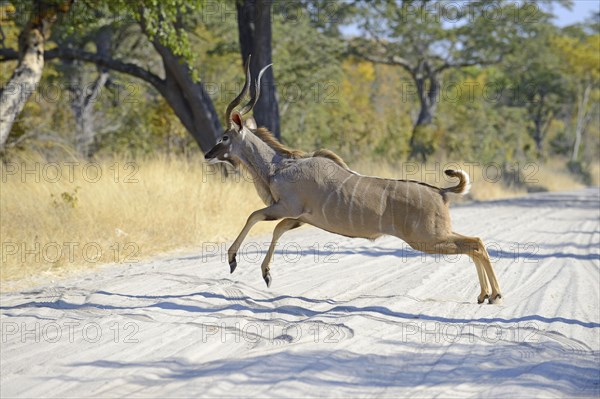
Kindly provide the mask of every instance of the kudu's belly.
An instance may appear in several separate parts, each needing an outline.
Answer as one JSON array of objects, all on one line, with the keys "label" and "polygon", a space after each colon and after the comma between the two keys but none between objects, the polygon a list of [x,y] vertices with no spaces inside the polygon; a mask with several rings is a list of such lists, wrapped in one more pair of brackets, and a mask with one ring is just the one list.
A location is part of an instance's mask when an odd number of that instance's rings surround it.
[{"label": "kudu's belly", "polygon": [[367,222],[361,222],[357,223],[349,218],[345,219],[336,217],[325,219],[312,214],[308,214],[300,219],[304,222],[327,231],[344,236],[355,238],[361,238],[374,239],[387,233],[381,231],[377,229],[372,228],[371,223]]}]

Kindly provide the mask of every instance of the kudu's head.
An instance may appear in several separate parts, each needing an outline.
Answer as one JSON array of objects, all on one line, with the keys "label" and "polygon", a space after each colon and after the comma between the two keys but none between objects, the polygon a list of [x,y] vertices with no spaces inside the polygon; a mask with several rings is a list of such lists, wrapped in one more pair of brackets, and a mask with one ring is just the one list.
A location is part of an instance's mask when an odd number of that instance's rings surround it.
[{"label": "kudu's head", "polygon": [[243,88],[237,97],[228,105],[225,115],[225,120],[228,125],[226,130],[217,141],[214,147],[205,154],[205,159],[210,163],[225,162],[235,167],[239,162],[243,141],[247,132],[251,129],[257,129],[256,123],[253,117],[242,118],[243,116],[252,110],[258,100],[260,93],[260,84],[261,78],[264,72],[271,64],[263,68],[258,75],[255,85],[255,92],[253,97],[239,110],[234,110],[241,102],[243,98],[247,93],[249,88],[251,79],[250,72],[250,56],[246,66],[246,79]]}]

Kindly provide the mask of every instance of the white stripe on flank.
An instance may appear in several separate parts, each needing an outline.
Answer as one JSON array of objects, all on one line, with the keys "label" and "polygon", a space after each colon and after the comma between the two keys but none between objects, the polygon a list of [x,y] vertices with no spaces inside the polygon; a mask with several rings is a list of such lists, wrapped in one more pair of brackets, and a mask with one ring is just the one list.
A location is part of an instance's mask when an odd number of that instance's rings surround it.
[{"label": "white stripe on flank", "polygon": [[[407,223],[408,219],[408,215],[409,211],[408,206],[406,206],[406,208],[404,211],[405,216],[404,217],[403,232],[406,234]],[[405,204],[408,205],[409,201],[410,201],[408,193],[409,193],[409,187],[410,183],[405,183],[407,188],[406,193],[407,203]]]},{"label": "white stripe on flank", "polygon": [[387,198],[386,194],[390,181],[388,181],[381,196],[380,203],[380,207],[379,212],[380,210],[379,223],[379,232],[382,232],[382,224],[384,209],[385,202]]},{"label": "white stripe on flank", "polygon": [[328,224],[328,219],[325,210],[327,204],[333,194],[337,192],[335,191],[331,191],[328,195],[321,208],[321,211],[326,224]]},{"label": "white stripe on flank", "polygon": [[356,190],[362,178],[362,176],[358,176],[358,179],[353,189],[350,200],[350,206],[348,207],[348,211],[349,215],[348,215],[350,223],[350,225],[353,229],[354,226],[352,216],[352,211],[354,202],[354,198]]},{"label": "white stripe on flank", "polygon": [[[363,191],[364,193],[363,197],[366,198],[368,194],[368,189],[373,180],[369,179],[367,181],[367,185],[363,187]],[[362,207],[359,207],[360,213],[361,226],[364,226],[365,223],[364,218],[364,207],[360,206]]]},{"label": "white stripe on flank", "polygon": [[[326,223],[328,224],[328,220],[325,209],[328,202],[333,194],[339,194],[343,186],[353,175],[350,175],[341,183],[337,190],[331,191],[327,197],[321,208],[322,213]],[[339,200],[341,196],[338,196],[338,202]]]},{"label": "white stripe on flank", "polygon": [[[417,191],[419,194],[419,206],[418,208],[419,210],[423,209],[423,205],[421,189],[418,186]],[[420,220],[422,213],[420,212],[418,212],[419,218],[417,221],[417,225],[421,225]]]},{"label": "white stripe on flank", "polygon": [[434,193],[433,190],[427,190],[427,191],[431,197],[433,202],[435,203],[435,195],[438,195]]},{"label": "white stripe on flank", "polygon": [[390,202],[391,218],[394,235],[397,234],[396,226],[396,222],[394,213],[395,197],[395,193],[398,187],[398,183],[394,184],[394,188],[393,193],[391,197],[392,198]]}]

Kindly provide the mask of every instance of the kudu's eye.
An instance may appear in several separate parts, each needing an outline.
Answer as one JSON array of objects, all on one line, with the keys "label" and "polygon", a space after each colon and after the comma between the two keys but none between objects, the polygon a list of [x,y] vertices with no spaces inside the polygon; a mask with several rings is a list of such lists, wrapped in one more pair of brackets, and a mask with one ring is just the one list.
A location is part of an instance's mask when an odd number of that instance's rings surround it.
[{"label": "kudu's eye", "polygon": [[227,142],[229,140],[229,136],[225,135],[224,135],[222,139],[223,142]]}]

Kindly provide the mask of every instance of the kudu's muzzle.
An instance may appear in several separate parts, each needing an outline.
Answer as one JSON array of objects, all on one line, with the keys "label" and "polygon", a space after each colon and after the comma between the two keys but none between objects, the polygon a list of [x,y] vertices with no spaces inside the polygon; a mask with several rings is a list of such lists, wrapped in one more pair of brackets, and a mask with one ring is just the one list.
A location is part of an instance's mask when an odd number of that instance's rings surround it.
[{"label": "kudu's muzzle", "polygon": [[204,155],[206,161],[212,164],[219,162],[225,162],[235,167],[235,164],[231,158],[229,152],[229,146],[222,143],[218,143]]},{"label": "kudu's muzzle", "polygon": [[217,153],[219,148],[218,148],[220,144],[217,144],[207,152],[204,155],[206,161],[210,161],[216,158]]}]

